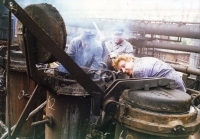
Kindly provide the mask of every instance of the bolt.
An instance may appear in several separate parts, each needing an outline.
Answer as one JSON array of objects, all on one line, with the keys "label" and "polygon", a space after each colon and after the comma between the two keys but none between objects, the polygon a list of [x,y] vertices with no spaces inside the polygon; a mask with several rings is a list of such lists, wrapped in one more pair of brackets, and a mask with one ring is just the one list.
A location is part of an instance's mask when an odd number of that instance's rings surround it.
[{"label": "bolt", "polygon": [[185,131],[185,128],[183,126],[179,125],[178,125],[172,129],[176,132],[179,132],[180,133]]},{"label": "bolt", "polygon": [[9,6],[12,7],[13,5],[13,3],[11,2],[9,2]]},{"label": "bolt", "polygon": [[158,83],[159,86],[163,85],[162,84],[162,80],[159,80]]},{"label": "bolt", "polygon": [[176,130],[175,126],[174,128],[173,128],[175,132]]}]

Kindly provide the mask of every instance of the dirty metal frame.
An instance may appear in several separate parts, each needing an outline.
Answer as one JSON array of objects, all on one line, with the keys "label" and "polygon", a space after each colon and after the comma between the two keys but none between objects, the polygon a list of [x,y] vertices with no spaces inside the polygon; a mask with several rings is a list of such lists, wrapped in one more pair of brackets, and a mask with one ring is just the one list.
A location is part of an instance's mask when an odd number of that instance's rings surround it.
[{"label": "dirty metal frame", "polygon": [[25,123],[27,118],[34,107],[33,107],[38,98],[40,98],[41,92],[44,92],[44,88],[45,90],[44,86],[43,86],[39,84],[35,87],[35,89],[32,94],[30,99],[28,101],[24,109],[17,122],[15,128],[14,128],[12,133],[11,135],[11,139],[15,139],[20,132],[22,128],[24,123]]},{"label": "dirty metal frame", "polygon": [[105,95],[106,94],[103,100],[102,107],[105,112],[110,115],[116,114],[115,113],[118,106],[118,101],[121,95],[125,89],[138,90],[145,89],[143,90],[148,90],[151,88],[161,86],[159,87],[164,87],[164,86],[168,88],[174,89],[175,87],[174,81],[170,79],[162,78],[147,78],[139,79],[137,78],[133,78],[128,80],[126,79],[118,79],[113,82],[105,91]]},{"label": "dirty metal frame", "polygon": [[[95,84],[89,76],[69,57],[49,35],[21,8],[14,0],[4,0],[4,4],[18,19],[25,27],[29,31],[33,34],[35,38],[39,40],[41,44],[43,44],[48,51],[64,66],[74,78],[74,79],[78,81],[81,86],[91,95],[92,99],[92,110],[94,115],[100,115],[100,107],[102,95],[104,94],[97,84]],[[45,83],[44,79],[45,75],[44,74],[40,74],[34,66],[36,64],[33,57],[34,57],[30,50],[31,49],[28,45],[32,44],[31,43],[29,38],[28,40],[25,40],[27,45],[26,51],[27,69],[28,75],[34,80],[40,84],[41,84]],[[25,121],[24,118],[26,119],[30,110],[30,108],[28,107],[33,100],[35,92],[33,95],[28,102],[17,123],[16,127],[12,133],[11,138],[15,139],[17,135],[20,131],[22,126]],[[82,75],[82,78],[80,78],[80,75]],[[29,37],[33,37],[31,36],[26,36]]]},{"label": "dirty metal frame", "polygon": [[[103,92],[92,80],[89,76],[87,76],[81,68],[66,54],[64,50],[62,50],[56,42],[31,18],[14,0],[5,0],[4,3],[7,8],[17,17],[19,21],[21,21],[24,26],[33,34],[36,39],[40,41],[47,50],[64,66],[74,78],[82,87],[94,98],[100,99]],[[30,76],[32,76],[33,79],[41,83],[43,82],[42,79],[44,78],[42,78],[38,80],[37,71],[35,74],[34,72],[36,71],[28,71]],[[32,62],[32,64],[28,63],[29,69],[35,68],[31,66],[35,62]],[[29,52],[28,57],[31,57],[30,53]],[[81,74],[83,78],[79,78]],[[101,100],[94,100],[98,102]],[[98,109],[99,109],[100,112],[100,106]],[[30,44],[29,42],[26,44]],[[94,97],[97,96],[99,97]]]},{"label": "dirty metal frame", "polygon": [[[112,101],[118,101],[119,97],[125,89],[133,89],[131,90],[143,89],[147,90],[152,87],[163,86],[167,86],[170,88],[174,88],[174,81],[169,79],[161,78],[151,78],[140,80],[142,79],[132,79],[126,80],[128,79],[115,80],[109,87],[105,92],[101,90],[97,84],[95,84],[89,76],[70,58],[48,34],[13,0],[4,0],[4,4],[18,19],[25,27],[24,34],[26,39],[24,39],[25,43],[26,60],[27,64],[27,70],[28,74],[32,79],[38,83],[31,97],[27,103],[17,123],[15,128],[12,133],[11,139],[15,139],[19,133],[30,112],[34,102],[37,101],[37,96],[41,93],[41,89],[45,89],[43,85],[50,87],[46,80],[49,77],[43,73],[40,73],[35,66],[34,54],[30,52],[32,52],[31,48],[33,43],[31,38],[34,37],[57,59],[69,72],[80,85],[91,95],[92,99],[92,105],[93,115],[100,115],[100,109],[105,110],[110,115],[109,111],[112,106]],[[31,33],[30,35],[29,30]],[[81,79],[80,77],[81,74]]]},{"label": "dirty metal frame", "polygon": [[[13,14],[17,17],[19,21],[21,21],[24,26],[33,34],[36,39],[40,41],[47,50],[64,66],[83,87],[89,93],[93,96],[94,95],[103,93],[103,91],[93,82],[91,78],[89,78],[79,66],[66,54],[64,50],[62,50],[58,44],[48,35],[48,33],[43,30],[27,13],[13,0],[5,0],[4,3],[6,7],[10,9]],[[80,78],[80,74],[81,75],[85,76],[84,79]],[[90,84],[90,86],[87,85]]]}]

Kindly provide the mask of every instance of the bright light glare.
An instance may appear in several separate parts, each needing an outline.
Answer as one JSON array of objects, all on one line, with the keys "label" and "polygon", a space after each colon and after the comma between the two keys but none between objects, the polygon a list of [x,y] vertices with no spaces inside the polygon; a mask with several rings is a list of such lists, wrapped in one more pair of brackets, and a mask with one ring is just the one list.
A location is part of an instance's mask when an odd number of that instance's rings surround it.
[{"label": "bright light glare", "polygon": [[96,18],[119,19],[127,19],[150,20],[160,20],[171,21],[194,22],[200,22],[200,0],[15,0],[18,2],[24,7],[30,4],[37,3],[47,3],[51,4],[57,8],[61,14],[65,21],[70,18]]},{"label": "bright light glare", "polygon": [[56,8],[58,6],[65,19],[68,18],[101,18],[124,19],[135,19],[156,20],[175,21],[196,22],[200,22],[200,1],[198,0],[142,0],[73,0],[67,1],[57,0],[55,4]]}]

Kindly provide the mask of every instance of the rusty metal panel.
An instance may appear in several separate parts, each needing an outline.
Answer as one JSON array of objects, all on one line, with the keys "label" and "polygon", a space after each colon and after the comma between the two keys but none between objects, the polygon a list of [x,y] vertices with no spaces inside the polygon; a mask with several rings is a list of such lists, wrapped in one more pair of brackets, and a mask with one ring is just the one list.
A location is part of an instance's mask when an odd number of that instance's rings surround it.
[{"label": "rusty metal panel", "polygon": [[45,128],[45,139],[85,139],[86,135],[87,134],[90,127],[89,123],[90,123],[91,102],[91,97],[89,96],[84,97],[82,96],[77,96],[63,95],[61,94],[59,95],[54,92],[48,92],[47,94],[47,98],[46,115],[52,115],[54,123],[55,124],[51,127],[50,127],[46,125]]},{"label": "rusty metal panel", "polygon": [[[200,118],[198,115],[198,109],[194,106],[190,106],[190,110],[185,110],[185,112],[179,112],[177,109],[177,113],[172,113],[171,111],[165,112],[159,112],[151,108],[153,106],[150,104],[148,105],[147,103],[153,103],[157,102],[158,97],[162,98],[163,100],[159,105],[158,103],[157,107],[162,107],[163,103],[169,102],[174,99],[178,101],[182,99],[183,100],[185,104],[190,103],[191,102],[186,99],[182,98],[177,98],[177,96],[174,96],[174,98],[168,96],[169,92],[168,91],[170,90],[163,90],[162,94],[157,94],[157,97],[154,96],[154,99],[151,99],[151,101],[147,102],[145,102],[149,100],[143,100],[143,101],[140,99],[141,104],[136,105],[132,105],[137,102],[135,102],[134,97],[127,98],[123,97],[120,98],[119,105],[117,112],[114,117],[118,122],[118,128],[116,132],[118,138],[120,136],[123,131],[126,136],[130,135],[135,138],[138,139],[142,138],[146,139],[149,136],[153,139],[153,138],[158,139],[158,138],[175,139],[175,138],[180,139],[186,139],[191,135],[192,135],[196,132],[197,132],[200,126]],[[144,105],[147,104],[146,108],[142,107],[141,109],[140,105]],[[149,90],[149,93],[153,93],[154,89],[153,90]],[[134,94],[134,91],[131,91],[132,95]],[[172,107],[177,105],[172,103],[173,105]],[[148,94],[149,98],[153,96],[149,95]],[[172,95],[174,94],[171,91]]]},{"label": "rusty metal panel", "polygon": [[[115,139],[190,139],[189,136],[183,137],[162,137],[149,134],[147,134],[143,133],[128,129],[129,128],[124,127],[121,123],[117,123],[116,126]],[[196,137],[195,139],[197,139]]]},{"label": "rusty metal panel", "polygon": [[[23,72],[11,71],[10,76],[10,85],[11,91],[10,89],[11,99],[10,97],[11,103],[10,105],[11,109],[10,113],[11,115],[11,126],[15,125],[21,114],[24,109],[25,106],[27,102],[27,100],[23,99],[19,100],[18,97],[19,94],[21,90],[23,90],[27,93],[31,93],[34,90],[35,86],[35,82],[29,79],[27,76],[26,72]],[[23,128],[21,133],[18,135],[23,137],[25,136],[28,136],[33,133],[33,131],[30,125],[32,121],[32,119],[30,119],[30,120],[26,122]],[[8,120],[6,116],[6,125],[8,122]]]}]

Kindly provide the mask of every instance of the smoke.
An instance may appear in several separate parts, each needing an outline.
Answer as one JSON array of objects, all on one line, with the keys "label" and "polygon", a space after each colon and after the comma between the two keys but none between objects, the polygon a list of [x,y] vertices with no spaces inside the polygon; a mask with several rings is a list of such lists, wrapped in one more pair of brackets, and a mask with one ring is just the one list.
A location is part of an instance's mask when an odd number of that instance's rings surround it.
[{"label": "smoke", "polygon": [[[144,0],[16,0],[23,8],[29,4],[44,3],[52,4],[60,13],[63,18],[65,22],[68,34],[72,37],[79,35],[82,31],[83,28],[90,29],[95,29],[93,23],[94,21],[102,32],[103,30],[105,34],[109,35],[111,30],[116,26],[122,26],[128,28],[129,24],[135,20],[156,20],[165,21],[196,22],[200,22],[200,17],[199,10],[200,0],[190,0],[192,1],[184,0],[148,0],[150,1]],[[104,24],[102,24],[102,20],[105,20]],[[97,22],[101,20],[101,24]]]},{"label": "smoke", "polygon": [[181,21],[186,20],[191,23],[193,19],[187,19],[193,17],[198,14],[198,21],[200,22],[199,16],[200,0],[167,0],[169,1],[163,0],[148,0],[150,1],[144,0],[15,0],[23,7],[29,4],[42,3],[47,3],[51,4],[59,10],[65,21],[75,18],[81,19],[82,18],[93,18],[116,19],[137,19],[154,20],[177,21]]}]

